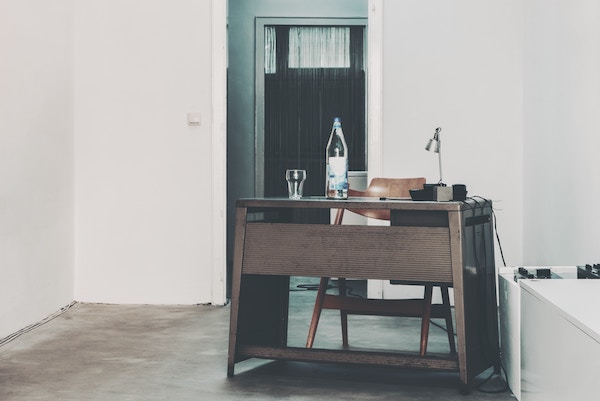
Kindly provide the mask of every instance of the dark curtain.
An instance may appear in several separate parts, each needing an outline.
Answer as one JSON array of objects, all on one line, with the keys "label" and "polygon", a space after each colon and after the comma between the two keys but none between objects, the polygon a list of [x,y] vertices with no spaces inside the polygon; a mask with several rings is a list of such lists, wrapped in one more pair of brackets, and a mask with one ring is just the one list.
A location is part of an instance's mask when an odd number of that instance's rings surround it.
[{"label": "dark curtain", "polygon": [[363,27],[350,27],[350,47],[351,63],[350,68],[288,68],[288,27],[276,27],[277,47],[277,69],[275,74],[265,74],[265,130],[264,137],[265,161],[264,182],[265,196],[288,196],[285,181],[285,170],[294,168],[305,169],[308,177],[304,185],[304,196],[323,196],[325,189],[325,150],[334,117],[341,117],[342,127],[349,150],[349,170],[366,171],[366,82],[363,64]]}]

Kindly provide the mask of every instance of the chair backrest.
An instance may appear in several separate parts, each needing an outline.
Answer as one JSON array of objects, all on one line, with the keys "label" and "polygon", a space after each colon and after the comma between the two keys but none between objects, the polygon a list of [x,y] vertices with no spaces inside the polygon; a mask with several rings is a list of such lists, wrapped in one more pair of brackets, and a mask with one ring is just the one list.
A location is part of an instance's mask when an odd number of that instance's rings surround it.
[{"label": "chair backrest", "polygon": [[[405,198],[410,199],[410,189],[423,189],[426,180],[423,176],[417,178],[373,178],[368,187],[365,191],[359,191],[350,189],[348,193],[350,197]],[[351,211],[360,215],[381,220],[390,220],[390,210],[356,209],[348,209]],[[343,217],[344,209],[339,209],[334,224],[341,224]]]}]

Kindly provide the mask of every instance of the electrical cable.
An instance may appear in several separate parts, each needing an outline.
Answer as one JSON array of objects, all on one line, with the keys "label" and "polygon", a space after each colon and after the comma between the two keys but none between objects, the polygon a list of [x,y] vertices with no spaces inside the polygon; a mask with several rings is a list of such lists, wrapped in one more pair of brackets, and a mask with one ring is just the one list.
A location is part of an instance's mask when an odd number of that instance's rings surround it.
[{"label": "electrical cable", "polygon": [[496,239],[497,239],[499,249],[503,263],[504,267],[506,267],[507,266],[505,260],[498,231],[497,228],[497,220],[494,209],[492,207],[492,214],[494,218],[494,230],[496,235]]},{"label": "electrical cable", "polygon": [[[506,268],[506,264],[499,234],[497,227],[497,220],[494,208],[492,206],[491,208],[494,225],[494,230],[500,253],[503,264]],[[485,204],[490,204],[489,200],[479,196],[473,196],[472,199],[475,200],[475,198],[481,199],[487,203]]]},{"label": "electrical cable", "polygon": [[[436,322],[430,319],[430,324],[431,324],[437,327],[446,332],[448,332],[447,328]],[[453,334],[456,338],[457,337],[456,330],[453,329]]]},{"label": "electrical cable", "polygon": [[62,308],[58,311],[48,316],[44,319],[38,322],[28,326],[14,333],[13,333],[6,337],[0,339],[0,347],[7,344],[12,341],[24,334],[29,332],[36,328],[37,328],[47,323],[66,312],[73,306],[78,302],[72,301],[71,303]]},{"label": "electrical cable", "polygon": [[[501,379],[504,384],[501,388],[494,390],[487,390],[482,387],[488,382],[496,375],[497,375],[496,372],[492,372],[489,376],[480,383],[477,385],[476,389],[480,392],[490,394],[497,394],[505,392],[509,390],[508,382],[503,378],[501,374],[499,375]],[[504,366],[500,365],[502,370],[506,377],[506,372],[504,368]]]}]

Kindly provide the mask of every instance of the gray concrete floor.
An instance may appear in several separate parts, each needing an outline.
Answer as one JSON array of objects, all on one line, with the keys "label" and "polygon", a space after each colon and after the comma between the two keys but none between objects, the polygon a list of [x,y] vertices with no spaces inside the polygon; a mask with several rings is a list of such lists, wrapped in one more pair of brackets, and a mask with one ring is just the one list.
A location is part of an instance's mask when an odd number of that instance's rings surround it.
[{"label": "gray concrete floor", "polygon": [[[0,347],[0,400],[114,401],[119,400],[311,400],[473,400],[515,400],[509,391],[497,394],[485,393],[475,389],[471,395],[460,395],[458,373],[442,373],[386,368],[374,368],[294,362],[250,360],[237,364],[235,377],[227,378],[226,373],[229,319],[229,307],[201,306],[168,306],[84,304],[78,303],[62,315]],[[418,349],[419,319],[356,316],[350,319],[350,340],[352,346],[361,347],[390,342],[406,349]],[[298,290],[294,281],[290,295],[291,313],[289,343],[300,346],[304,344],[315,292]],[[339,314],[324,310],[314,347],[340,347]],[[446,333],[432,325],[429,351],[442,352],[448,349]],[[489,390],[501,388],[503,383],[497,376],[482,388]],[[491,372],[484,372],[477,381],[483,381]]]}]

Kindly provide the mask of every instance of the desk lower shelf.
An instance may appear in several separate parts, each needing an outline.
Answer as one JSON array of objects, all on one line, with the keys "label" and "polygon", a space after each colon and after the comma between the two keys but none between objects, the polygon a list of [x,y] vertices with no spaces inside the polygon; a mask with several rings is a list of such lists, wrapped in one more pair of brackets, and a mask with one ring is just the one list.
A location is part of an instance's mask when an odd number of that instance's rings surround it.
[{"label": "desk lower shelf", "polygon": [[[236,356],[237,362],[250,358],[255,358],[279,360],[292,360],[306,362],[322,362],[363,365],[413,368],[446,371],[459,371],[457,355],[448,354],[436,354],[432,353],[425,356],[420,356],[416,353],[403,353],[376,351],[342,350],[337,350],[291,347],[274,347],[250,345],[239,345]],[[229,372],[230,377],[234,372]]]}]

